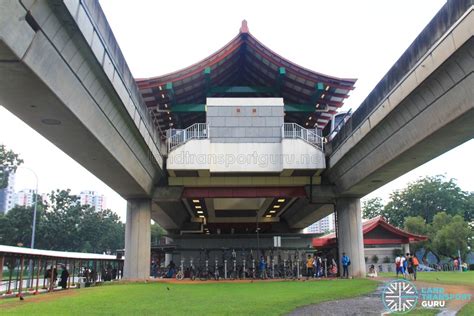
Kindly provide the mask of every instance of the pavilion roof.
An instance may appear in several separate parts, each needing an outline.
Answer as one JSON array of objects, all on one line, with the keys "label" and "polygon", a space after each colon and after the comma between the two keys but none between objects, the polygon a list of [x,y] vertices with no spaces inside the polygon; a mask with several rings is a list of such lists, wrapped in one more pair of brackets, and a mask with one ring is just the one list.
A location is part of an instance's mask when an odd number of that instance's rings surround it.
[{"label": "pavilion roof", "polygon": [[38,249],[34,249],[22,247],[9,246],[5,245],[0,245],[0,256],[16,256],[33,257],[56,258],[67,259],[90,260],[120,260],[114,255],[110,255],[91,253],[70,252],[64,251],[58,251]]},{"label": "pavilion roof", "polygon": [[[404,240],[407,242],[417,242],[427,240],[427,236],[418,235],[407,232],[396,227],[390,224],[381,216],[377,216],[377,217],[367,220],[362,223],[362,227],[364,238],[364,244],[375,244],[379,243],[381,244],[385,243],[383,239],[377,240],[370,239],[370,241],[364,236],[376,228],[379,227],[392,233],[395,235],[397,235],[400,240]],[[325,247],[330,246],[336,243],[336,236],[334,232],[313,239],[312,243],[313,247]],[[393,239],[390,239],[391,242]]]},{"label": "pavilion roof", "polygon": [[309,128],[317,127],[322,128],[328,123],[330,118],[343,104],[344,100],[354,87],[355,79],[343,79],[319,73],[300,66],[280,56],[268,48],[255,38],[248,30],[247,23],[244,19],[239,34],[223,47],[213,54],[197,63],[185,68],[165,75],[143,79],[136,79],[140,91],[147,106],[155,118],[155,123],[162,132],[169,128],[184,128],[198,122],[205,122],[205,113],[201,105],[206,103],[206,97],[231,97],[236,96],[243,97],[247,96],[258,97],[283,97],[285,105],[293,110],[286,112],[285,122],[293,122]]}]

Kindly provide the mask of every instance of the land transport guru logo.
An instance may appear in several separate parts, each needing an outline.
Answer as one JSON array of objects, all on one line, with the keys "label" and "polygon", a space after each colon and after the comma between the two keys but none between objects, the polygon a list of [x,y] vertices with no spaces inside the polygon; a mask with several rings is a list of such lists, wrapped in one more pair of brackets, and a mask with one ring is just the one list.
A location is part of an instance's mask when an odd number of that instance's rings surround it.
[{"label": "land transport guru logo", "polygon": [[447,302],[452,300],[469,301],[473,298],[470,293],[446,293],[444,288],[433,287],[423,288],[422,287],[420,293],[414,284],[404,279],[398,279],[387,283],[382,292],[382,300],[387,312],[395,314],[403,314],[407,313],[416,307],[417,303],[420,301],[421,308],[444,308]]},{"label": "land transport guru logo", "polygon": [[402,279],[398,279],[387,283],[382,293],[382,300],[384,304],[386,310],[391,313],[399,314],[403,314],[407,313],[416,307],[418,300],[419,295],[416,286],[410,282],[406,280]]}]

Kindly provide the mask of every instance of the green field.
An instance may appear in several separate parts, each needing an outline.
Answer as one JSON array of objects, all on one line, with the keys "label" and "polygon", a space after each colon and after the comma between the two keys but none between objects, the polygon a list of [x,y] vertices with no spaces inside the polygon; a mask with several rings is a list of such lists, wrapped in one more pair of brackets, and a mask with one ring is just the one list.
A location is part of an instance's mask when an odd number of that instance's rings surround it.
[{"label": "green field", "polygon": [[[474,271],[470,271],[466,272],[417,272],[417,280],[425,282],[443,284],[448,284],[461,285],[474,286]],[[395,277],[395,273],[385,273],[381,272],[383,273],[379,273],[379,276],[386,277]]]},{"label": "green field", "polygon": [[411,311],[406,314],[406,315],[415,316],[433,316],[437,315],[440,311],[439,309],[430,309],[418,307]]},{"label": "green field", "polygon": [[474,301],[471,301],[471,302],[467,304],[459,311],[457,315],[460,316],[470,316],[474,315]]},{"label": "green field", "polygon": [[300,306],[332,300],[357,296],[372,292],[376,289],[378,283],[372,280],[360,279],[353,280],[340,280],[268,282],[240,283],[211,283],[187,284],[139,283],[96,287],[70,291],[75,293],[55,298],[33,301],[33,298],[27,297],[22,302],[17,299],[10,299],[3,302],[3,306],[5,314],[89,315],[94,314],[139,315],[148,314],[175,315],[281,315],[291,311]]}]

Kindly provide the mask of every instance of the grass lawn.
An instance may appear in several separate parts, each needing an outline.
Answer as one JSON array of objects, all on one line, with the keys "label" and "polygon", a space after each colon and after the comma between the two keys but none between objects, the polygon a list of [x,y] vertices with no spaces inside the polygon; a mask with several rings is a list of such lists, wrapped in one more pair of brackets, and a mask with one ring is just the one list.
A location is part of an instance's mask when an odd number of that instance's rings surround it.
[{"label": "grass lawn", "polygon": [[465,305],[457,314],[459,316],[470,316],[474,315],[474,301],[471,301],[471,302]]},{"label": "grass lawn", "polygon": [[[469,271],[465,272],[417,272],[417,280],[431,283],[448,284],[461,285],[474,286],[474,271]],[[395,277],[394,273],[387,272],[379,273],[379,276],[386,277]]]},{"label": "grass lawn", "polygon": [[362,295],[374,291],[378,283],[372,280],[360,279],[353,280],[328,280],[303,282],[297,281],[238,283],[216,283],[176,284],[152,283],[144,284],[140,283],[105,286],[73,290],[73,295],[65,295],[57,298],[28,303],[28,296],[23,302],[16,300],[7,300],[15,303],[7,305],[3,314],[35,314],[64,315],[79,314],[83,315],[100,314],[133,315],[153,314],[166,315],[280,315],[292,311],[297,307],[326,301]]},{"label": "grass lawn", "polygon": [[415,316],[432,316],[436,315],[441,311],[438,309],[430,309],[418,307],[413,310],[407,313],[406,315]]}]

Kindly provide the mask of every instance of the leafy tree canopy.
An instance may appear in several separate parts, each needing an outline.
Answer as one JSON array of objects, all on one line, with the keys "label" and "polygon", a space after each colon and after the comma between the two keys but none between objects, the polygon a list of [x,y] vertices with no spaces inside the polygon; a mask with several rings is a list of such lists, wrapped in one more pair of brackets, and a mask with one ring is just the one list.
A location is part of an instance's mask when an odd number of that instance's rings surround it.
[{"label": "leafy tree canopy", "polygon": [[392,224],[399,227],[403,227],[406,218],[419,216],[424,219],[427,223],[431,223],[436,213],[444,212],[448,215],[460,215],[468,222],[474,220],[474,193],[470,192],[462,191],[454,179],[446,180],[444,176],[439,175],[435,176],[429,176],[408,184],[404,189],[395,191],[391,194],[389,202],[383,207],[380,197],[363,202],[363,210],[364,218],[371,218],[381,214]]},{"label": "leafy tree canopy", "polygon": [[473,245],[473,241],[472,237],[474,232],[462,216],[458,215],[451,216],[444,212],[440,212],[434,216],[432,223],[427,224],[423,218],[419,216],[415,217],[407,217],[405,220],[405,230],[417,234],[428,235],[428,241],[412,245],[416,249],[411,249],[416,251],[422,247],[425,251],[424,258],[430,250],[439,258],[440,256],[453,258],[458,256],[458,249],[464,259],[469,250]]},{"label": "leafy tree canopy", "polygon": [[0,189],[7,187],[8,183],[8,177],[10,173],[16,171],[17,167],[23,163],[23,160],[19,158],[19,155],[10,150],[8,150],[4,144],[0,144]]},{"label": "leafy tree canopy", "polygon": [[[56,190],[49,194],[50,204],[39,203],[37,212],[36,237],[35,246],[38,248],[65,251],[94,252],[98,253],[107,252],[113,253],[115,250],[124,248],[124,225],[116,214],[110,210],[97,211],[89,206],[80,206],[79,197],[70,194],[70,190]],[[0,217],[0,243],[14,246],[21,242],[25,247],[30,247],[33,208],[15,207],[5,215]]]},{"label": "leafy tree canopy", "polygon": [[370,219],[378,216],[383,215],[384,207],[384,206],[380,197],[376,197],[365,201],[363,201],[362,209],[363,213],[363,218]]}]

